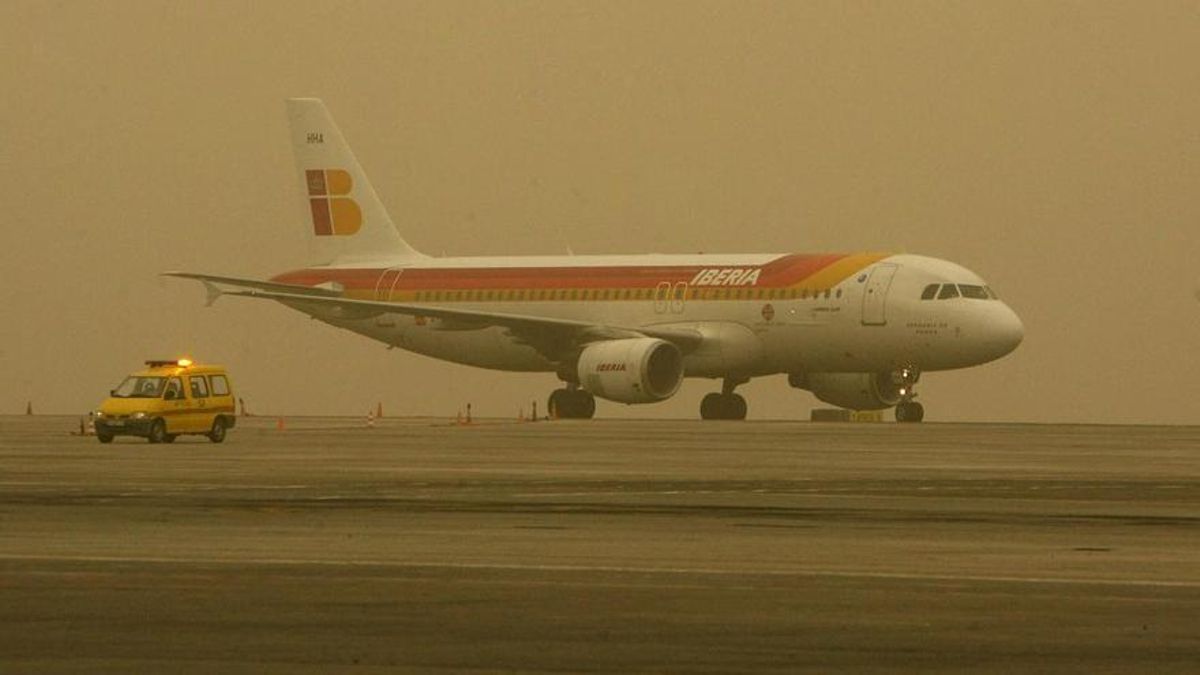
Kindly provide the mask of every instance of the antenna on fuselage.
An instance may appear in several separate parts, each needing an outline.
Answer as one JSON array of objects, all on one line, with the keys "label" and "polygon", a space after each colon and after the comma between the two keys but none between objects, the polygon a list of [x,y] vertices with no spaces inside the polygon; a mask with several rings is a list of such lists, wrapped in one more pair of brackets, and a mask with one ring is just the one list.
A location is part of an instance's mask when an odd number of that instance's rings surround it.
[{"label": "antenna on fuselage", "polygon": [[556,231],[565,248],[568,255],[572,256],[576,255],[561,225],[556,225]]}]

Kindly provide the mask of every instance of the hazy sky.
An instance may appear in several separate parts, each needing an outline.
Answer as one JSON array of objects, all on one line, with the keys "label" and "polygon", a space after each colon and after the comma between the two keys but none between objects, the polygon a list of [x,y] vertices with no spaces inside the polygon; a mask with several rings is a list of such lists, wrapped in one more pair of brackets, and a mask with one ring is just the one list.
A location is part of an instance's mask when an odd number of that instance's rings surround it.
[{"label": "hazy sky", "polygon": [[[479,414],[509,415],[555,388],[555,377],[476,370],[402,352],[316,322],[274,303],[228,298],[205,310],[200,285],[157,278],[159,270],[180,269],[263,277],[303,265],[306,218],[287,137],[284,97],[323,97],[409,242],[430,254],[561,253],[567,241],[577,253],[897,250],[949,258],[981,273],[1025,321],[1026,341],[1013,355],[985,367],[923,377],[921,389],[929,420],[973,420],[1200,423],[1200,4],[1193,2],[660,2],[58,3],[6,1],[0,5],[0,195],[5,213],[0,261],[0,412],[84,412],[145,358],[184,354],[229,365],[240,393],[259,412],[359,414],[381,401],[387,413],[451,415],[469,400]],[[743,386],[752,417],[804,418],[816,400],[775,376]],[[639,408],[599,402],[598,416],[693,416],[711,381],[689,380],[673,401]]]}]

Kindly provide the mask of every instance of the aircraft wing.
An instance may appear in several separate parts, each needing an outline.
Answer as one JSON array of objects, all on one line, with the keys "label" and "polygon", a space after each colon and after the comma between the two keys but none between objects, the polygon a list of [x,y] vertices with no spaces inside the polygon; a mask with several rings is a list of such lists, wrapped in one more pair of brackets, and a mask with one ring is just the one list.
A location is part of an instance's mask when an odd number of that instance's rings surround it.
[{"label": "aircraft wing", "polygon": [[[700,332],[688,329],[663,327],[620,327],[575,320],[451,308],[445,306],[343,298],[339,290],[182,272],[166,272],[162,275],[201,281],[206,287],[209,306],[222,294],[275,300],[300,311],[329,314],[332,318],[359,319],[390,313],[442,320],[438,328],[444,330],[467,330],[495,326],[506,328],[513,336],[530,345],[552,360],[559,360],[585,343],[606,340],[642,337],[654,337],[673,343],[685,354],[695,350],[704,339]],[[233,286],[238,290],[229,290],[221,286]]]}]

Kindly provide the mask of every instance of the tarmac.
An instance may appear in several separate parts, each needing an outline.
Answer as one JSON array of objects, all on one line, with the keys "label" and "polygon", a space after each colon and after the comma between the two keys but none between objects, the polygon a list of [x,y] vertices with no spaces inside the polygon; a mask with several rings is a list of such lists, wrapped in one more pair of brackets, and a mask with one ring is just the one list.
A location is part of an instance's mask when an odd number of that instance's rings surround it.
[{"label": "tarmac", "polygon": [[78,417],[0,416],[0,672],[834,672],[1195,672],[1200,662],[1200,427],[1158,427],[657,421],[477,422],[384,418],[369,430],[359,419],[307,419],[243,418],[221,446],[195,436],[164,446],[123,438],[110,445],[70,434]]}]

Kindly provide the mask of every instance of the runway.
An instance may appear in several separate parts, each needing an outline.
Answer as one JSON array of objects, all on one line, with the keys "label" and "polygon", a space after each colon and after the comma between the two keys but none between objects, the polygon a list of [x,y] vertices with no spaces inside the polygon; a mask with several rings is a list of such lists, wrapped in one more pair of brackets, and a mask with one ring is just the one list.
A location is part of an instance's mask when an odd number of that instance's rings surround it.
[{"label": "runway", "polygon": [[703,672],[956,671],[1193,672],[1200,657],[1200,428],[1067,426],[646,421],[489,422],[457,427],[440,420],[383,420],[372,430],[350,419],[293,419],[279,432],[274,418],[244,418],[223,446],[185,437],[170,446],[123,438],[110,445],[68,435],[77,418],[0,416],[0,671],[354,672]]}]

